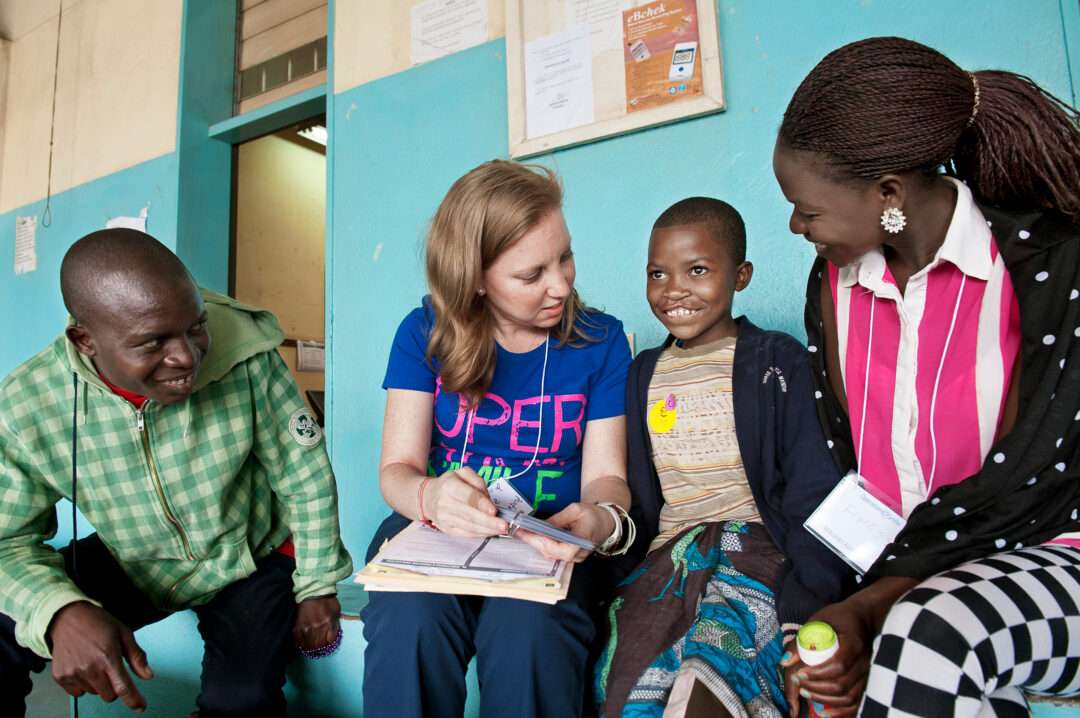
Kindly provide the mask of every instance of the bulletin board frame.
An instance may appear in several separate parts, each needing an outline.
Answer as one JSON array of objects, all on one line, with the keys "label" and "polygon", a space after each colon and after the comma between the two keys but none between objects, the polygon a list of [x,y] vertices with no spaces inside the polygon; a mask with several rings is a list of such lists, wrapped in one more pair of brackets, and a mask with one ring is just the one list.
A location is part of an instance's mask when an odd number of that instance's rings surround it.
[{"label": "bulletin board frame", "polygon": [[565,29],[559,22],[559,7],[567,0],[506,0],[506,27],[509,149],[511,158],[522,159],[648,128],[725,110],[722,64],[717,0],[684,0],[696,3],[700,62],[703,94],[632,112],[626,110],[625,66],[621,50],[594,56],[592,79],[595,104],[603,109],[593,122],[533,138],[527,136],[525,55],[527,42]]}]

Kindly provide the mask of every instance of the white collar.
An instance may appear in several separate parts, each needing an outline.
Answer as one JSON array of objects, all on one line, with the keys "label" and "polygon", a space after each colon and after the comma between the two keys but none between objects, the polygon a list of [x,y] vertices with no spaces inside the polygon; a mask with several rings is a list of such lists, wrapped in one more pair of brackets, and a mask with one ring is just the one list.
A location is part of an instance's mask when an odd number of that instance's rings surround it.
[{"label": "white collar", "polygon": [[[965,275],[985,281],[989,279],[993,265],[991,254],[992,235],[984,217],[976,204],[968,187],[954,178],[947,176],[943,178],[954,186],[957,196],[956,203],[945,238],[931,262],[925,267],[914,274],[912,278],[920,277],[945,261],[951,262]],[[839,286],[850,287],[863,280],[884,277],[885,261],[883,253],[879,246],[839,270],[838,279]]]}]

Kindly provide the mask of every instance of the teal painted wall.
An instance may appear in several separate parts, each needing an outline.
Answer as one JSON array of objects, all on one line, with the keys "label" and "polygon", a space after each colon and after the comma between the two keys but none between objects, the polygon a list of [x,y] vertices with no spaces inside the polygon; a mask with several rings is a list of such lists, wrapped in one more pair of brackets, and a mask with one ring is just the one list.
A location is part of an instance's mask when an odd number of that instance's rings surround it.
[{"label": "teal painted wall", "polygon": [[228,2],[185,2],[182,29],[181,58],[177,126],[178,143],[177,184],[177,254],[189,268],[199,268],[197,278],[204,287],[223,293],[228,291],[229,273],[231,162],[232,148],[226,143],[209,139],[207,133],[209,126],[231,116],[233,96],[233,68],[235,56],[236,5]]},{"label": "teal painted wall", "polygon": [[[57,194],[50,200],[51,226],[47,228],[40,226],[45,204],[43,200],[0,215],[0,300],[0,375],[5,375],[63,331],[67,315],[59,292],[59,267],[64,254],[73,242],[87,233],[104,228],[106,221],[112,217],[137,215],[143,206],[148,206],[147,231],[171,248],[176,249],[177,194],[176,189],[177,159],[175,153],[163,156]],[[37,271],[15,276],[13,270],[16,216],[37,216]]]},{"label": "teal painted wall", "polygon": [[[908,2],[720,0],[719,13],[727,112],[561,151],[539,160],[560,170],[566,189],[565,212],[577,256],[577,287],[587,301],[622,318],[642,349],[660,342],[664,334],[643,300],[645,254],[650,226],[661,210],[682,197],[704,194],[724,198],[742,212],[748,228],[748,254],[756,269],[751,285],[736,298],[735,309],[762,325],[805,337],[801,324],[805,278],[814,253],[807,243],[787,232],[788,208],[771,174],[771,154],[782,111],[798,83],[827,52],[849,41],[881,34],[903,35],[938,48],[966,69],[1001,68],[1026,73],[1060,97],[1073,97],[1064,26],[1076,20],[1055,0],[1036,0],[1024,3],[918,0]],[[335,95],[333,103],[333,245],[327,265],[334,291],[329,303],[333,336],[330,434],[340,490],[344,536],[354,556],[362,557],[370,535],[387,510],[377,488],[377,473],[384,394],[380,387],[394,330],[424,292],[420,242],[427,221],[453,180],[482,161],[508,155],[504,40],[499,40]]]}]

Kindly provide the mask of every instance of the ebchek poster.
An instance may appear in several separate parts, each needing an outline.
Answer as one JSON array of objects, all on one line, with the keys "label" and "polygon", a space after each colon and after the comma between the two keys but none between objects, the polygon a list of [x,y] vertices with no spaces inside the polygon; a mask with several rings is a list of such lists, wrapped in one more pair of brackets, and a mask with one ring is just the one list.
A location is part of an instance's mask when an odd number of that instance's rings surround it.
[{"label": "ebchek poster", "polygon": [[667,104],[703,94],[703,88],[696,0],[655,0],[623,12],[623,41],[627,106],[628,113]]}]

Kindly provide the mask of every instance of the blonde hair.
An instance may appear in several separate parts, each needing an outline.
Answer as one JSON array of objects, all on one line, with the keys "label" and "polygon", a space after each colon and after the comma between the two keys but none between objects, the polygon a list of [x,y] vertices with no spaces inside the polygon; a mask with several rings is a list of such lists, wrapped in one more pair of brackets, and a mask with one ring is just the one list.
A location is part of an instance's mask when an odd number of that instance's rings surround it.
[{"label": "blonde hair", "polygon": [[[484,298],[478,294],[484,272],[502,253],[553,210],[562,208],[562,186],[556,174],[546,167],[494,159],[475,168],[454,183],[442,201],[431,222],[426,241],[426,274],[435,316],[427,347],[427,361],[437,360],[443,391],[464,395],[470,409],[478,405],[490,386],[497,358],[494,322]],[[572,287],[558,324],[549,331],[562,344],[576,346],[595,339],[584,334],[579,326],[582,313],[588,311]]]}]

